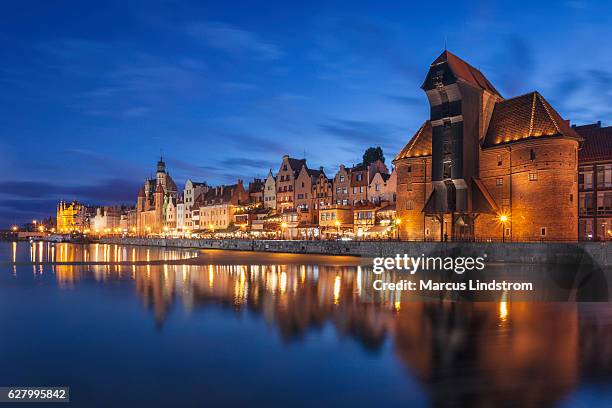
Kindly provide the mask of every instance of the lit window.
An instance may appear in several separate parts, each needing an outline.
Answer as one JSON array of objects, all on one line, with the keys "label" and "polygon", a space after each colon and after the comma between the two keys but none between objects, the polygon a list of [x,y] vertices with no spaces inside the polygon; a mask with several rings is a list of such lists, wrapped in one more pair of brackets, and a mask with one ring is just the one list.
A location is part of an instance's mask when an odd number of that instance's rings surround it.
[{"label": "lit window", "polygon": [[503,178],[497,178],[496,181],[496,185],[498,186],[502,186],[503,184]]},{"label": "lit window", "polygon": [[529,181],[537,181],[537,179],[538,181],[537,174],[536,172],[533,172],[529,173]]},{"label": "lit window", "polygon": [[541,227],[540,232],[541,237],[545,237],[547,235],[547,231],[546,227]]}]

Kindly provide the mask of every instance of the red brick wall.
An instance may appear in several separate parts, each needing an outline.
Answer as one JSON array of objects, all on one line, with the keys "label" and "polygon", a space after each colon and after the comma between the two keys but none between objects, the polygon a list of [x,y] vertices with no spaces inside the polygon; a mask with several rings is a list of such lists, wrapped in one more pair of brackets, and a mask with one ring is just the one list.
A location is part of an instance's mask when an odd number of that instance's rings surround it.
[{"label": "red brick wall", "polygon": [[[515,241],[526,241],[543,239],[552,240],[576,240],[578,236],[577,217],[578,190],[577,177],[577,141],[563,139],[543,139],[545,140],[520,143],[510,147],[488,149],[481,152],[480,177],[502,212],[508,214],[509,219],[505,227],[510,228],[511,239]],[[497,239],[501,238],[502,227],[496,216],[482,215],[476,221],[476,238],[492,237]],[[546,237],[541,236],[541,227],[546,228]],[[537,180],[530,180],[529,174],[536,174]],[[535,154],[535,160],[531,159],[532,148]],[[498,185],[497,179],[502,179],[502,185]],[[500,157],[502,164],[497,165]]]}]

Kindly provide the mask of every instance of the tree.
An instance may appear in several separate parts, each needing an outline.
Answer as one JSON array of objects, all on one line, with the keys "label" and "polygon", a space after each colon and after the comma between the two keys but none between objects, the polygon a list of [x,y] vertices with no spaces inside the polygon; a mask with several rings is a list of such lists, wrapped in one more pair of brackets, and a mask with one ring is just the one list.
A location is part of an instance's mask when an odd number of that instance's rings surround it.
[{"label": "tree", "polygon": [[363,157],[363,164],[367,166],[368,165],[377,160],[381,160],[384,164],[385,160],[382,148],[379,146],[375,148],[374,147],[370,147],[364,152]]}]

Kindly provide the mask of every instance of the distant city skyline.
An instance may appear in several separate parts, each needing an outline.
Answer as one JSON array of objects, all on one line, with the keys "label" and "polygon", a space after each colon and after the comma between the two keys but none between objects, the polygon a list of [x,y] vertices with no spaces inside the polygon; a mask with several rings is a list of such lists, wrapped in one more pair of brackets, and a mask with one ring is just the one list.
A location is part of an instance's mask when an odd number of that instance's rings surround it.
[{"label": "distant city skyline", "polygon": [[309,168],[323,167],[333,177],[339,164],[356,165],[367,146],[382,146],[388,163],[430,114],[421,86],[429,65],[446,47],[482,71],[506,98],[537,90],[571,123],[582,124],[599,121],[609,126],[612,115],[612,56],[603,52],[612,33],[612,5],[605,2],[566,1],[516,6],[516,2],[490,2],[386,5],[318,2],[296,5],[282,2],[246,3],[239,6],[219,3],[134,3],[112,2],[101,5],[76,2],[7,4],[0,19],[0,81],[2,85],[0,119],[0,228],[53,215],[59,198],[101,205],[134,204],[143,179],[153,173],[161,151],[180,189],[188,178],[213,185],[265,177],[269,169],[278,170],[283,153],[302,159],[305,152]]}]

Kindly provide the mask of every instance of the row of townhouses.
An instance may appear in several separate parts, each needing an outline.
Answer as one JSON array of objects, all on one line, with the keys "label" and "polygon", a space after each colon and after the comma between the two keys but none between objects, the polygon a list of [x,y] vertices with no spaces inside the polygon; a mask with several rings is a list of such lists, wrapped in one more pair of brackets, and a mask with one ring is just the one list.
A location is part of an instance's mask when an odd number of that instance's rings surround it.
[{"label": "row of townhouses", "polygon": [[205,182],[188,181],[180,192],[161,158],[157,164],[156,177],[145,181],[138,194],[136,207],[132,209],[101,208],[88,216],[89,223],[72,219],[83,210],[78,203],[61,203],[58,207],[58,230],[87,229],[91,231],[178,236],[240,236],[315,239],[329,237],[372,237],[414,240],[498,240],[521,241],[548,240],[612,240],[612,127],[602,127],[600,122],[576,127],[561,116],[538,91],[508,98],[504,97],[480,71],[448,51],[444,51],[430,66],[422,86],[430,106],[430,115],[395,157],[392,171],[381,160],[340,168],[333,174],[326,174],[322,167],[309,167],[306,160],[284,156],[277,171],[270,170],[265,179],[254,179],[246,185],[241,179],[231,185],[212,186]]},{"label": "row of townhouses", "polygon": [[[231,185],[211,186],[207,183],[188,180],[183,191],[179,192],[167,169],[163,157],[159,160],[155,179],[147,179],[139,191],[135,211],[135,224],[127,229],[140,234],[157,234],[183,236],[213,233],[217,234],[273,236],[292,238],[316,238],[326,234],[352,234],[353,209],[359,218],[367,215],[358,212],[366,209],[374,224],[376,210],[393,208],[396,194],[396,175],[380,160],[350,167],[340,166],[334,177],[328,177],[322,167],[315,169],[309,168],[305,159],[294,159],[285,154],[276,173],[270,170],[265,180],[256,178],[246,185],[242,179]],[[367,234],[369,229],[365,226],[359,233]],[[388,228],[384,230],[389,235],[392,231]]]}]

